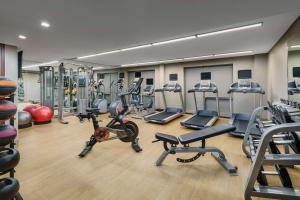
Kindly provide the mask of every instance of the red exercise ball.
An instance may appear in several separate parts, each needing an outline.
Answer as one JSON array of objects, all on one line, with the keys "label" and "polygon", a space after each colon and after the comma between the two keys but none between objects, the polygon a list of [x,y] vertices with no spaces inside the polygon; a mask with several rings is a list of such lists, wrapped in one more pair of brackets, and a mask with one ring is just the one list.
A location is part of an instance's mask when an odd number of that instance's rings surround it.
[{"label": "red exercise ball", "polygon": [[27,106],[22,110],[28,112],[32,115],[32,112],[37,108],[42,106],[36,104],[32,104]]},{"label": "red exercise ball", "polygon": [[8,79],[2,76],[0,76],[0,98],[5,98],[11,96],[16,90],[17,86],[15,82]]},{"label": "red exercise ball", "polygon": [[32,114],[31,112],[33,122],[38,123],[47,123],[51,122],[52,116],[53,118],[53,113],[52,109],[46,106],[42,106],[38,107],[32,110]]},{"label": "red exercise ball", "polygon": [[0,100],[0,120],[7,120],[12,117],[16,114],[17,108],[15,104],[9,101],[5,100]]}]

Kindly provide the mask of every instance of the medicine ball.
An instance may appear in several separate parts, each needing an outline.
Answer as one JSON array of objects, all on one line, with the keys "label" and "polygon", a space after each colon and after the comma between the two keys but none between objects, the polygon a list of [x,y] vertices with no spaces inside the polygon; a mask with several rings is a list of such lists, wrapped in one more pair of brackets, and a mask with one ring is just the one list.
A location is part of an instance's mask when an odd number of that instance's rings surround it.
[{"label": "medicine ball", "polygon": [[17,106],[13,103],[9,101],[5,100],[1,99],[3,100],[0,100],[0,120],[7,120],[15,115],[17,110]]},{"label": "medicine ball", "polygon": [[0,98],[3,98],[11,96],[16,90],[17,86],[15,82],[8,79],[2,76],[0,76]]}]

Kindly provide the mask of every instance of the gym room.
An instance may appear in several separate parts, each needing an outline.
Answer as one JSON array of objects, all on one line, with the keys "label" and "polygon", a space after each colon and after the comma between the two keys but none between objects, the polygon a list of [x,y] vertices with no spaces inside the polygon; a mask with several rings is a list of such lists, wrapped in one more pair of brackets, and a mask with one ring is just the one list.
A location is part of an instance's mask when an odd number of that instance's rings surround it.
[{"label": "gym room", "polygon": [[192,0],[188,1],[172,0],[108,0],[63,0],[0,0],[0,200],[193,200],[197,199],[214,200],[252,200],[265,199],[300,200],[300,0]]}]

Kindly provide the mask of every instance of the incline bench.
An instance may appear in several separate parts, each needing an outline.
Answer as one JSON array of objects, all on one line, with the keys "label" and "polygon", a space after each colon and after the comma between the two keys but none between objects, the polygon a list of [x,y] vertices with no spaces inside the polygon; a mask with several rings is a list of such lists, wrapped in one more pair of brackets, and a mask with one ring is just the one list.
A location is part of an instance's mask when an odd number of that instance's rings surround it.
[{"label": "incline bench", "polygon": [[[187,159],[176,158],[178,162],[186,163],[191,162],[197,159],[202,155],[208,152],[211,152],[212,156],[228,171],[230,175],[237,175],[237,167],[232,165],[227,161],[225,156],[223,152],[219,149],[215,147],[205,147],[205,140],[209,138],[224,134],[225,133],[230,132],[235,130],[235,126],[227,124],[223,124],[197,131],[196,131],[179,136],[178,138],[172,135],[161,133],[155,133],[156,140],[152,142],[163,141],[165,151],[161,155],[156,162],[156,166],[160,166],[165,159],[169,154],[184,153],[194,153],[192,152],[198,153],[194,157]],[[202,146],[198,147],[190,147],[189,144],[197,141],[202,141]],[[181,147],[176,147],[180,142],[183,146]],[[169,143],[170,147],[167,147]]]}]

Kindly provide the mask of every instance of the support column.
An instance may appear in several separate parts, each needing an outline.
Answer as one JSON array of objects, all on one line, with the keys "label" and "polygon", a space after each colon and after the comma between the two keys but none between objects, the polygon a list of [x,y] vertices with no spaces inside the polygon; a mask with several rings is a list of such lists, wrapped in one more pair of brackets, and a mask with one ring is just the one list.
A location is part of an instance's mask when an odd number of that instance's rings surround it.
[{"label": "support column", "polygon": [[5,45],[0,43],[0,76],[4,76],[5,74]]}]

